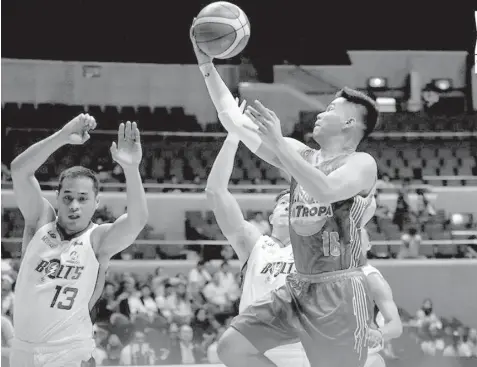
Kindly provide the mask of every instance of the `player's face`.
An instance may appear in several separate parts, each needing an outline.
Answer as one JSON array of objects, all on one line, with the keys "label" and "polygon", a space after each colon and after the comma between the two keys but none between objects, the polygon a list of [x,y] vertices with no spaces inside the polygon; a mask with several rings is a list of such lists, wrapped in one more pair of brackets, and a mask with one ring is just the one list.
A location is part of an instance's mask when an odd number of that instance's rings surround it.
[{"label": "player's face", "polygon": [[88,226],[99,203],[97,195],[95,194],[93,181],[87,177],[77,177],[75,178],[65,178],[62,183],[61,190],[58,194],[58,216],[61,227],[69,234],[83,230]]},{"label": "player's face", "polygon": [[281,197],[276,204],[272,214],[270,218],[270,223],[274,226],[288,226],[289,222],[289,218],[288,211],[289,213],[290,195],[286,194]]},{"label": "player's face", "polygon": [[327,137],[339,135],[347,125],[350,119],[355,119],[358,114],[358,110],[359,106],[349,102],[344,97],[340,97],[335,99],[330,103],[325,111],[317,115],[317,119],[314,126],[313,135],[315,137]]}]

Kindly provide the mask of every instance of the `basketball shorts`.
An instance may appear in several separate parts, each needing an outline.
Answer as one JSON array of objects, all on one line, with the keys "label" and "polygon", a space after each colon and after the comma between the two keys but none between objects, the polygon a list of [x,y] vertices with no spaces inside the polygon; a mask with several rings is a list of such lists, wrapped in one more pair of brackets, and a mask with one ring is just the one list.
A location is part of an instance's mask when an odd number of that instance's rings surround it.
[{"label": "basketball shorts", "polygon": [[367,358],[367,347],[366,342],[368,326],[372,319],[373,303],[369,296],[366,278],[361,268],[314,275],[292,274],[287,277],[286,284],[263,297],[246,309],[234,319],[231,325],[243,335],[261,352],[265,352],[276,347],[301,341],[311,366],[344,367],[363,367]]},{"label": "basketball shorts", "polygon": [[94,349],[94,343],[92,340],[58,344],[46,343],[40,345],[25,342],[15,339],[12,344],[10,355],[10,366],[21,367],[95,367],[96,365],[91,353]]},{"label": "basketball shorts", "polygon": [[306,354],[301,343],[295,343],[293,344],[285,345],[269,350],[265,352],[265,356],[268,358],[279,367],[310,367]]}]

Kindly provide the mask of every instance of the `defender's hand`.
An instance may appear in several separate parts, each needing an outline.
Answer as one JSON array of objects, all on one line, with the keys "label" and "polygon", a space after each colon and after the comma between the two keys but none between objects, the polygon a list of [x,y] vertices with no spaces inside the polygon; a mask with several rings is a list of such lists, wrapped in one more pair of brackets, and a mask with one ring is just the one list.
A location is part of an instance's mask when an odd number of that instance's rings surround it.
[{"label": "defender's hand", "polygon": [[123,169],[130,167],[138,167],[142,158],[142,149],[140,139],[140,134],[136,122],[131,123],[129,121],[125,124],[121,123],[118,130],[118,143],[113,142],[110,149],[113,160],[120,164]]},{"label": "defender's hand", "polygon": [[198,48],[194,33],[193,31],[194,25],[196,18],[194,18],[193,21],[192,25],[189,32],[190,38],[197,60],[199,66],[200,66],[207,63],[212,63],[213,59],[213,58],[209,56],[202,51]]},{"label": "defender's hand", "polygon": [[269,146],[272,150],[278,148],[278,141],[283,137],[281,127],[281,123],[275,112],[267,108],[257,100],[254,104],[255,108],[249,105],[246,109],[244,114],[256,125],[252,127],[245,125],[243,126],[246,128],[257,133],[260,137],[265,145]]},{"label": "defender's hand", "polygon": [[369,348],[374,349],[381,350],[383,347],[384,341],[382,332],[369,326],[367,334],[367,344]]},{"label": "defender's hand", "polygon": [[80,145],[86,142],[90,138],[89,131],[94,130],[97,126],[96,122],[94,118],[88,114],[80,114],[69,122],[62,128],[60,132],[64,137],[69,144]]}]

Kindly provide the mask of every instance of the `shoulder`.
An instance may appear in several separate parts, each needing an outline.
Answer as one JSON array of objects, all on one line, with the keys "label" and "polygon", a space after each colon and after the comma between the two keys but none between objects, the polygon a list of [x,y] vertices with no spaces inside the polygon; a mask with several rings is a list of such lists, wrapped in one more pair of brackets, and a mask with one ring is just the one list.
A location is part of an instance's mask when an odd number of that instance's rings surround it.
[{"label": "shoulder", "polygon": [[[107,224],[102,224],[98,225],[91,231],[90,236],[91,246],[92,244],[93,249],[98,256],[99,254],[99,249],[105,235],[112,225],[111,223],[105,223]],[[98,261],[100,261],[104,260],[98,257]],[[107,260],[109,261],[109,257]]]},{"label": "shoulder", "polygon": [[365,152],[356,152],[355,154],[351,155],[348,159],[347,163],[349,164],[356,165],[358,166],[360,170],[364,170],[368,172],[373,171],[377,172],[377,164],[375,159],[369,154]]}]

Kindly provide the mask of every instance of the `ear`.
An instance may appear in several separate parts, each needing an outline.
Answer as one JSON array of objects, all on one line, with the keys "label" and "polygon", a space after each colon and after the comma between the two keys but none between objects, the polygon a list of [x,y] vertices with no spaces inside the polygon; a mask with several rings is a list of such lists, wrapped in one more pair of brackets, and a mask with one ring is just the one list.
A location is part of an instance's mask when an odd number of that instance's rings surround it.
[{"label": "ear", "polygon": [[100,197],[99,192],[96,196],[96,199],[95,210],[98,210],[100,203]]},{"label": "ear", "polygon": [[57,190],[55,190],[57,198],[59,196],[60,192]]},{"label": "ear", "polygon": [[273,213],[269,215],[269,223],[271,224],[273,219]]}]

